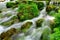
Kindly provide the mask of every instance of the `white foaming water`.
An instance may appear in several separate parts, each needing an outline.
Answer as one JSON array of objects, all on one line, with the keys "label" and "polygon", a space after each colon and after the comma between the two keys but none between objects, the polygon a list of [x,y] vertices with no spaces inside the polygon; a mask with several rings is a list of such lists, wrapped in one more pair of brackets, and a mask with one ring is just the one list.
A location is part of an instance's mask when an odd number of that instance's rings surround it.
[{"label": "white foaming water", "polygon": [[0,34],[4,31],[4,27],[0,25]]}]

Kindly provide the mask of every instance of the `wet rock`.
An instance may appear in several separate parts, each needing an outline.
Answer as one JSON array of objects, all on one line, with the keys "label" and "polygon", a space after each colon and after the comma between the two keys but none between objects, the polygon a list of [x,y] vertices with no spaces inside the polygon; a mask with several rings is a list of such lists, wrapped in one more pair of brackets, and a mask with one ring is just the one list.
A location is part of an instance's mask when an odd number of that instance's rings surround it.
[{"label": "wet rock", "polygon": [[3,16],[5,17],[9,17],[13,15],[9,13],[8,13]]},{"label": "wet rock", "polygon": [[[7,2],[6,5],[7,8],[14,8],[18,7],[18,3],[16,2]],[[13,5],[14,5],[14,6],[13,7]]]},{"label": "wet rock", "polygon": [[15,23],[19,22],[18,18],[16,17],[18,16],[15,16],[11,18],[12,19],[6,22],[1,23],[0,25],[6,26],[10,26],[14,24]]},{"label": "wet rock", "polygon": [[48,13],[53,10],[55,10],[56,6],[52,5],[47,5],[46,10]]},{"label": "wet rock", "polygon": [[44,19],[38,19],[36,22],[36,26],[39,27],[43,26],[42,25],[42,21],[43,23]]},{"label": "wet rock", "polygon": [[22,25],[20,30],[22,31],[20,32],[24,32],[24,33],[28,31],[28,29],[32,26],[32,22],[26,22],[26,23]]},{"label": "wet rock", "polygon": [[3,16],[0,12],[0,18],[3,18]]},{"label": "wet rock", "polygon": [[44,3],[42,2],[36,2],[38,6],[38,9],[41,10],[44,8]]},{"label": "wet rock", "polygon": [[55,24],[54,20],[51,20],[50,23],[50,27],[52,30],[55,26]]},{"label": "wet rock", "polygon": [[9,29],[8,31],[1,33],[0,37],[1,39],[2,40],[10,40],[11,36],[17,33],[16,29],[14,28]]}]

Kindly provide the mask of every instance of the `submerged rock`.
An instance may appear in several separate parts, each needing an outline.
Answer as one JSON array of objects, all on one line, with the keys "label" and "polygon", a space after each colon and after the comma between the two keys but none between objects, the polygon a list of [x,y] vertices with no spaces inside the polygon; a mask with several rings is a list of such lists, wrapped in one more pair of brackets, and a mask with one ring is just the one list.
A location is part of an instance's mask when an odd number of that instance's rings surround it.
[{"label": "submerged rock", "polygon": [[39,27],[43,26],[42,25],[43,20],[44,21],[43,17],[42,19],[38,19],[36,22],[36,26]]},{"label": "submerged rock", "polygon": [[4,17],[3,14],[0,13],[0,18],[3,18]]},{"label": "submerged rock", "polygon": [[28,31],[28,30],[32,25],[34,23],[30,22],[26,22],[26,23],[22,25],[20,30],[22,31],[20,32],[24,32],[24,33]]},{"label": "submerged rock", "polygon": [[42,10],[44,7],[44,3],[42,2],[37,2],[38,8],[40,10]]},{"label": "submerged rock", "polygon": [[17,32],[15,28],[12,28],[7,31],[2,33],[1,34],[0,36],[1,40],[10,40],[12,35],[16,34]]},{"label": "submerged rock", "polygon": [[55,10],[56,6],[52,5],[47,5],[46,10],[48,13],[53,10]]},{"label": "submerged rock", "polygon": [[15,23],[19,22],[18,18],[16,17],[18,16],[15,16],[10,19],[12,20],[9,20],[6,22],[1,23],[0,25],[6,26],[10,26],[14,24]]}]

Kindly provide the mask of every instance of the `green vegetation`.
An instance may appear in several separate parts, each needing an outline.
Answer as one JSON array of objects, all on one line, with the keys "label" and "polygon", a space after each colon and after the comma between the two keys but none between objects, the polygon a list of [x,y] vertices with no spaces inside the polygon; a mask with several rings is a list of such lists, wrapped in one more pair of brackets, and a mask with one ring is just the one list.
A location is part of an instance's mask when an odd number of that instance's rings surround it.
[{"label": "green vegetation", "polygon": [[11,36],[17,33],[16,29],[14,28],[12,28],[6,32],[1,33],[0,37],[1,39],[2,40],[11,40]]},{"label": "green vegetation", "polygon": [[3,16],[0,12],[0,18],[3,18]]},{"label": "green vegetation", "polygon": [[32,23],[33,22],[26,22],[26,23],[22,25],[20,30],[22,31],[20,32],[25,32],[23,33],[27,32],[30,27],[31,27]]},{"label": "green vegetation", "polygon": [[53,10],[55,10],[56,6],[54,5],[47,5],[46,10],[48,13]]},{"label": "green vegetation", "polygon": [[60,27],[58,28],[54,28],[54,33],[50,34],[50,40],[60,40]]},{"label": "green vegetation", "polygon": [[5,15],[5,16],[9,17],[13,15],[9,13]]},{"label": "green vegetation", "polygon": [[[37,7],[36,3],[26,4],[28,3],[20,3],[18,7],[18,14],[17,15],[19,20],[22,21],[31,19],[39,15],[38,7]],[[29,11],[28,12],[28,10],[29,10]]]},{"label": "green vegetation", "polygon": [[18,2],[17,1],[15,2],[7,2],[6,5],[7,8],[16,8],[18,6]]},{"label": "green vegetation", "polygon": [[38,19],[36,22],[36,26],[39,27],[41,27],[44,20],[45,19]]},{"label": "green vegetation", "polygon": [[37,2],[38,8],[40,10],[42,10],[44,7],[44,3],[42,2]]},{"label": "green vegetation", "polygon": [[15,23],[19,22],[18,18],[17,17],[17,16],[12,17],[14,18],[10,18],[12,19],[6,22],[1,23],[0,25],[6,26],[10,26],[14,24]]}]

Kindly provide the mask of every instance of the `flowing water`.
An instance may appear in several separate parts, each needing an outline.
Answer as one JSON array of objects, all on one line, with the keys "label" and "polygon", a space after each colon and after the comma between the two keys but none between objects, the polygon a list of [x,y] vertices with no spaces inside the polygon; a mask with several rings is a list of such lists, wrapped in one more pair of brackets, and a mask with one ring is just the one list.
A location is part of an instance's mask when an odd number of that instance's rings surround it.
[{"label": "flowing water", "polygon": [[[45,33],[45,32],[48,33],[47,36],[48,37],[48,36],[51,31],[50,26],[49,28],[50,22],[50,21],[54,19],[54,17],[52,17],[48,15],[47,16],[46,7],[46,2],[44,2],[45,5],[43,10],[40,11],[40,15],[37,17],[30,20],[25,20],[27,21],[17,23],[12,25],[9,27],[5,27],[1,25],[0,26],[0,35],[3,31],[4,32],[12,28],[20,28],[24,23],[28,22],[32,22],[33,24],[26,34],[22,33],[20,33],[16,35],[15,35],[11,38],[14,40],[18,40],[16,39],[21,40],[41,40],[42,33],[43,35],[47,35],[43,33]],[[8,21],[14,16],[17,14],[16,9],[17,11],[17,8],[13,10],[11,9],[7,9],[6,6],[6,2],[8,2],[9,0],[4,2],[0,2],[0,7],[1,5],[0,9],[4,12],[1,13],[4,15],[9,14],[7,13],[11,13],[13,15],[9,17],[5,17],[0,19],[0,23],[2,23]],[[42,27],[40,27],[36,29],[36,23],[35,23],[38,19],[42,19],[40,18],[44,18],[44,22],[42,23]],[[4,9],[5,11],[3,11]],[[16,14],[14,14],[15,12]],[[5,10],[5,9],[6,9],[7,10]],[[46,31],[47,31],[48,32],[46,32]],[[28,35],[27,36],[27,34],[28,34]],[[44,37],[43,36],[43,38],[44,38]],[[48,40],[49,40],[50,39],[48,39]]]}]

